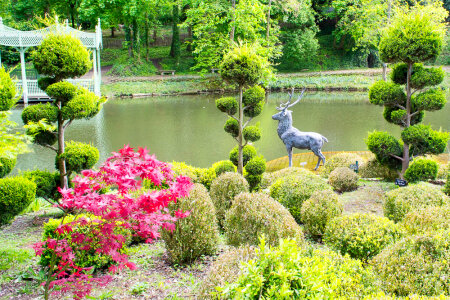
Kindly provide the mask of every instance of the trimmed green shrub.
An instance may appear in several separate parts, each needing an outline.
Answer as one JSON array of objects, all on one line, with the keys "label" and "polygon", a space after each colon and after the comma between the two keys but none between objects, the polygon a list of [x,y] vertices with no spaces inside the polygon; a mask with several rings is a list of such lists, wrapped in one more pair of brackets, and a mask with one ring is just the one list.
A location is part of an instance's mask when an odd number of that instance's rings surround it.
[{"label": "trimmed green shrub", "polygon": [[446,195],[450,196],[450,172],[448,172],[447,177],[446,183],[444,187],[443,191]]},{"label": "trimmed green shrub", "polygon": [[355,164],[357,160],[360,164],[362,164],[364,160],[363,161],[362,157],[356,154],[352,153],[340,153],[333,156],[329,159],[327,161],[325,165],[322,170],[322,175],[328,176],[332,171],[339,167],[346,167],[348,168],[351,164]]},{"label": "trimmed green shrub", "polygon": [[78,173],[84,170],[92,168],[98,161],[99,157],[99,153],[98,149],[91,145],[79,142],[71,141],[66,143],[66,147],[64,153],[56,157],[55,162],[56,167],[58,167],[58,162],[59,158],[63,158],[66,164],[66,168],[69,173],[73,172]]},{"label": "trimmed green shrub", "polygon": [[379,291],[376,279],[370,269],[365,269],[361,262],[328,250],[299,247],[293,240],[282,240],[279,246],[271,248],[262,241],[255,258],[243,264],[242,273],[236,281],[222,287],[218,288],[221,298],[226,299],[359,299]]},{"label": "trimmed green shrub", "polygon": [[212,264],[205,278],[200,286],[200,292],[199,292],[201,299],[215,299],[215,294],[217,293],[216,286],[223,286],[228,283],[233,282],[241,275],[241,264],[246,262],[255,257],[255,250],[253,246],[244,245],[238,248],[232,248],[218,257]]},{"label": "trimmed green shrub", "polygon": [[49,198],[53,199],[56,197],[60,198],[57,189],[60,183],[59,178],[59,172],[52,172],[45,170],[35,170],[33,171],[28,171],[24,172],[22,176],[28,179],[36,184],[36,197],[40,197],[49,199]]},{"label": "trimmed green shrub", "polygon": [[17,161],[16,157],[12,158],[8,157],[0,157],[0,178],[2,178],[9,174],[13,169],[15,166]]},{"label": "trimmed green shrub", "polygon": [[[243,165],[245,166],[247,163],[249,161],[258,154],[254,146],[250,145],[247,145],[243,147]],[[238,160],[239,152],[238,145],[231,150],[231,151],[229,155],[229,159],[233,162],[233,164],[237,166],[238,164]]]},{"label": "trimmed green shrub", "polygon": [[376,82],[370,87],[369,94],[369,99],[372,104],[379,105],[393,105],[398,104],[403,105],[406,101],[406,95],[403,88],[399,85],[392,82],[388,82],[380,80]]},{"label": "trimmed green shrub", "polygon": [[69,101],[62,107],[61,112],[63,118],[67,120],[74,119],[88,119],[94,116],[100,111],[103,100],[98,98],[93,92],[89,92],[88,90],[84,90]]},{"label": "trimmed green shrub", "polygon": [[241,193],[234,198],[231,208],[226,212],[225,225],[225,230],[228,244],[235,246],[247,244],[250,245],[258,245],[260,236],[263,234],[268,244],[276,246],[281,238],[293,238],[299,242],[303,241],[303,234],[301,229],[287,210],[278,202],[263,193]]},{"label": "trimmed green shrub", "polygon": [[82,89],[66,81],[61,81],[52,84],[48,86],[45,90],[48,96],[57,101],[63,103],[64,106],[65,102],[70,100],[77,96],[78,94],[82,93]]},{"label": "trimmed green shrub", "polygon": [[262,174],[265,172],[266,168],[266,161],[263,156],[258,156],[253,158],[245,165],[245,169],[246,173],[245,177],[250,187],[250,191],[258,190],[260,188],[260,184],[262,179]]},{"label": "trimmed green shrub", "polygon": [[225,212],[231,207],[234,197],[241,193],[249,191],[249,186],[246,180],[241,174],[228,172],[221,175],[212,181],[210,192],[211,198],[213,202],[216,209],[217,217],[220,226],[223,228],[224,226]]},{"label": "trimmed green shrub", "polygon": [[450,230],[436,233],[427,233],[423,235],[409,236],[394,244],[386,248],[370,262],[381,281],[384,290],[388,293],[400,296],[407,296],[411,294],[416,294],[429,296],[440,295],[450,296]]},{"label": "trimmed green shrub", "polygon": [[290,175],[290,176],[279,178],[270,188],[270,196],[279,202],[287,208],[297,222],[301,223],[301,207],[304,201],[306,201],[315,191],[328,190],[332,190],[331,186],[328,185],[325,180],[314,175]]},{"label": "trimmed green shrub", "polygon": [[450,163],[446,164],[439,164],[438,167],[438,173],[436,177],[438,179],[446,179],[448,174],[450,173]]},{"label": "trimmed green shrub", "polygon": [[[243,98],[242,100],[244,107],[248,107],[244,111],[244,115],[248,117],[254,117],[260,115],[263,109],[265,100],[265,90],[260,86],[256,85],[252,87],[247,89],[243,93]],[[246,138],[246,140],[252,140]],[[244,134],[245,136],[245,129]]]},{"label": "trimmed green shrub", "polygon": [[229,115],[233,115],[237,112],[238,108],[238,103],[235,97],[224,97],[217,99],[215,103],[217,108],[221,111],[226,113]]},{"label": "trimmed green shrub", "polygon": [[315,174],[310,171],[306,169],[297,167],[289,167],[273,172],[268,172],[264,173],[262,179],[261,184],[261,188],[269,188],[274,182],[280,178],[295,174],[302,175],[312,176]]},{"label": "trimmed green shrub", "polygon": [[450,202],[447,196],[437,188],[431,185],[424,183],[420,183],[416,184],[412,184],[406,187],[395,189],[385,194],[384,215],[390,219],[396,222],[402,221],[405,215],[410,212],[426,206],[443,206]]},{"label": "trimmed green shrub", "polygon": [[361,165],[359,169],[359,174],[361,178],[381,178],[387,180],[392,180],[398,177],[397,171],[389,169],[388,167],[383,165],[379,163],[375,156],[372,156],[369,160]]},{"label": "trimmed green shrub", "polygon": [[184,162],[177,162],[173,161],[171,164],[171,169],[175,175],[175,176],[179,176],[182,175],[190,178],[193,182],[197,182],[198,178],[196,168],[190,165],[188,165]]},{"label": "trimmed green shrub", "polygon": [[22,212],[26,208],[30,205],[30,203],[34,200],[36,192],[36,184],[33,182],[23,177],[12,177],[8,178],[4,178],[0,179],[0,225],[6,224],[13,220],[15,216]]},{"label": "trimmed green shrub", "polygon": [[246,141],[254,142],[258,141],[261,137],[261,131],[259,127],[257,126],[249,126],[243,129],[243,136]]},{"label": "trimmed green shrub", "polygon": [[196,168],[195,170],[197,177],[197,182],[204,185],[208,190],[209,190],[213,181],[216,177],[216,174],[214,169],[212,168]]},{"label": "trimmed green shrub", "polygon": [[425,234],[431,232],[435,232],[441,230],[445,230],[450,229],[450,205],[445,205],[447,206],[437,207],[432,206],[428,207],[424,207],[418,210],[409,212],[403,220],[402,224],[408,234],[412,235],[421,234]]},{"label": "trimmed green shrub", "polygon": [[36,130],[29,128],[27,128],[26,133],[27,135],[32,136],[33,142],[40,145],[52,145],[56,143],[57,141],[57,134],[49,130],[39,130],[41,129]]},{"label": "trimmed green shrub", "polygon": [[47,123],[52,123],[57,121],[58,113],[58,108],[50,103],[45,104],[30,105],[24,108],[22,112],[22,120],[24,124],[28,124],[30,121],[36,123],[43,119],[45,119]]},{"label": "trimmed green shrub", "polygon": [[10,76],[10,75],[4,68],[0,66],[0,111],[9,111],[16,103],[18,99],[16,93],[16,87],[14,82]]},{"label": "trimmed green shrub", "polygon": [[239,136],[239,123],[236,119],[229,117],[224,126],[224,131],[228,133],[233,137],[235,138]]},{"label": "trimmed green shrub", "polygon": [[203,255],[211,255],[216,253],[219,242],[219,233],[214,204],[213,204],[206,188],[200,184],[195,184],[190,191],[189,197],[180,199],[168,206],[171,213],[180,210],[184,212],[189,211],[189,216],[176,222],[176,227],[174,231],[162,230],[162,237],[165,242],[166,248],[168,252],[170,261],[174,264],[181,264],[190,263]]},{"label": "trimmed green shrub", "polygon": [[404,142],[411,145],[410,150],[410,155],[435,154],[439,154],[444,152],[447,146],[450,137],[449,133],[445,132],[437,131],[431,129],[431,126],[421,124],[417,124],[409,127],[402,131],[401,135]]},{"label": "trimmed green shrub", "polygon": [[373,131],[375,132],[370,133],[366,141],[366,144],[369,150],[374,154],[376,158],[381,164],[386,166],[394,170],[401,169],[401,161],[391,156],[391,155],[395,155],[401,157],[403,154],[403,143],[390,134],[386,132]]},{"label": "trimmed green shrub", "polygon": [[345,192],[352,191],[358,188],[358,184],[359,176],[352,170],[347,167],[338,167],[329,174],[328,182],[336,191],[341,192]]},{"label": "trimmed green shrub", "polygon": [[314,192],[310,198],[304,202],[301,208],[301,219],[305,232],[312,237],[317,238],[321,237],[324,233],[327,225],[331,219],[341,215],[343,211],[343,205],[339,201],[338,196],[333,191],[327,190]]},{"label": "trimmed green shrub", "polygon": [[236,172],[236,166],[229,160],[222,160],[224,161],[220,161],[213,164],[212,167],[214,170],[216,174],[216,176],[220,176],[222,173],[229,172]]},{"label": "trimmed green shrub", "polygon": [[326,245],[335,250],[340,252],[342,255],[349,254],[350,257],[366,261],[375,256],[384,248],[388,245],[398,240],[402,237],[402,231],[398,225],[386,218],[370,214],[351,214],[338,217],[330,221],[327,225],[323,239]]},{"label": "trimmed green shrub", "polygon": [[411,182],[426,181],[431,179],[432,180],[436,179],[438,171],[438,166],[437,162],[431,159],[423,158],[415,158],[409,166],[405,173],[405,179]]},{"label": "trimmed green shrub", "polygon": [[420,110],[434,111],[442,109],[445,105],[447,101],[445,91],[439,87],[431,88],[413,97],[412,97],[411,101],[415,109]]}]

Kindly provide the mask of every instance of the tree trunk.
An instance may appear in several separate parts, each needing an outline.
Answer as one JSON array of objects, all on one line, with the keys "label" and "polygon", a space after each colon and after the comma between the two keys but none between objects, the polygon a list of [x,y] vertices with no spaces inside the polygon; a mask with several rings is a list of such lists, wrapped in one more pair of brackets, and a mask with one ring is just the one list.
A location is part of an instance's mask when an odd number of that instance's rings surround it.
[{"label": "tree trunk", "polygon": [[[64,121],[60,112],[58,116],[58,150],[57,152],[58,156],[64,153],[65,146],[64,141]],[[68,186],[67,181],[65,160],[60,158],[58,160],[59,171],[60,173],[60,184],[61,188],[67,188]],[[60,109],[62,104],[58,104],[58,108]]]},{"label": "tree trunk", "polygon": [[382,63],[382,79],[385,81],[387,81],[387,65],[386,63]]},{"label": "tree trunk", "polygon": [[[405,128],[406,128],[410,127],[411,123],[411,98],[412,94],[410,80],[411,80],[412,70],[413,65],[410,61],[408,64],[407,77],[406,91],[407,95],[406,110],[406,123]],[[409,148],[409,144],[405,143],[404,142],[403,149],[403,153],[402,170],[400,175],[403,180],[404,176],[404,175],[406,171],[409,166],[410,159]]]},{"label": "tree trunk", "polygon": [[115,27],[112,27],[110,28],[111,32],[111,38],[114,38],[115,36]]},{"label": "tree trunk", "polygon": [[125,38],[127,42],[128,50],[128,54],[131,59],[133,56],[133,46],[131,34],[131,30],[130,25],[125,25],[124,28],[125,34]]},{"label": "tree trunk", "polygon": [[144,25],[144,43],[146,50],[146,58],[145,58],[148,63],[149,59],[149,28],[148,17],[147,13],[146,13]]},{"label": "tree trunk", "polygon": [[170,56],[176,59],[178,65],[178,61],[181,54],[181,50],[179,29],[178,25],[179,21],[179,10],[178,3],[177,3],[173,5],[173,21],[172,36],[172,40],[170,52]]},{"label": "tree trunk", "polygon": [[242,102],[243,98],[243,86],[239,86],[239,126],[238,143],[238,147],[239,151],[238,156],[238,163],[237,170],[239,174],[243,175],[243,127],[242,129],[243,123],[243,106]]},{"label": "tree trunk", "polygon": [[233,42],[234,42],[235,36],[235,18],[236,4],[236,0],[232,0],[232,22],[231,20],[232,25],[230,33],[230,41]]},{"label": "tree trunk", "polygon": [[266,35],[267,47],[269,47],[270,31],[270,18],[271,8],[271,4],[272,0],[269,0],[268,4],[267,21]]},{"label": "tree trunk", "polygon": [[193,51],[192,46],[193,37],[192,32],[192,26],[188,26],[187,31],[188,29],[188,35],[189,43],[188,41],[186,49],[188,52],[192,52]]},{"label": "tree trunk", "polygon": [[136,51],[138,63],[140,60],[140,35],[139,28],[137,22],[137,21],[134,17],[133,22],[133,45],[134,51]]}]

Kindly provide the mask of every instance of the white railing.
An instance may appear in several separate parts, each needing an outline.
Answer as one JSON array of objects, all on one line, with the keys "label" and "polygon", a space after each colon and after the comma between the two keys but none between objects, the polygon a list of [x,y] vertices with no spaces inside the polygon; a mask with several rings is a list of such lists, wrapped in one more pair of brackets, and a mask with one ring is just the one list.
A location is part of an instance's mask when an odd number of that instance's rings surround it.
[{"label": "white railing", "polygon": [[[27,80],[28,99],[29,98],[31,99],[36,98],[49,98],[45,92],[39,88],[37,80]],[[91,79],[68,79],[66,81],[79,86],[86,88],[91,92],[94,92],[94,81]],[[15,82],[17,91],[22,91],[22,82],[23,81],[19,80]]]}]

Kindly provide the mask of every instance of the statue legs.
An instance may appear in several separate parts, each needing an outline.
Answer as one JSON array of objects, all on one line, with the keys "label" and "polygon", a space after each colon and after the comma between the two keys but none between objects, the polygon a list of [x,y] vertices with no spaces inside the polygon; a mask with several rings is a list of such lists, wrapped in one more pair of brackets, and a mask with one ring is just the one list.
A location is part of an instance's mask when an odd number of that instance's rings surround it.
[{"label": "statue legs", "polygon": [[293,151],[293,147],[288,145],[286,145],[286,149],[288,153],[289,161],[289,167],[292,167],[292,161]]},{"label": "statue legs", "polygon": [[315,166],[314,170],[317,170],[320,165],[321,160],[324,166],[325,164],[325,156],[322,154],[321,149],[312,149],[313,153],[318,157],[318,161],[316,167]]}]

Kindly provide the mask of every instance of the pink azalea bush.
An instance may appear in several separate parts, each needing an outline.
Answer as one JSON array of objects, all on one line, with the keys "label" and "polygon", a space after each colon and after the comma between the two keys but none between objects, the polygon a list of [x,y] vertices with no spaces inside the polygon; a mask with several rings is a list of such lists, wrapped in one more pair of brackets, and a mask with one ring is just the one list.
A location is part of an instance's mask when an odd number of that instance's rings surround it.
[{"label": "pink azalea bush", "polygon": [[[174,177],[169,164],[159,161],[144,148],[139,148],[136,153],[130,146],[126,146],[106,160],[98,171],[90,170],[83,171],[82,176],[78,176],[73,179],[73,188],[60,190],[62,197],[58,205],[66,211],[81,213],[98,217],[88,220],[84,217],[76,218],[73,222],[64,223],[65,213],[56,232],[58,238],[51,238],[33,245],[37,255],[41,255],[47,249],[51,249],[53,253],[47,268],[48,279],[44,284],[45,298],[48,299],[49,292],[58,293],[72,292],[75,298],[79,299],[88,296],[94,285],[105,285],[112,279],[109,275],[93,278],[91,266],[87,268],[78,266],[74,263],[75,257],[74,251],[64,236],[70,236],[71,245],[76,244],[78,250],[90,250],[95,246],[96,252],[110,256],[114,262],[108,270],[113,273],[126,268],[133,270],[137,267],[128,260],[128,256],[120,252],[125,242],[125,236],[116,233],[121,231],[116,228],[131,229],[134,234],[147,242],[151,242],[159,237],[160,227],[170,230],[174,230],[176,221],[187,216],[189,212],[176,211],[173,215],[169,214],[167,207],[170,202],[176,202],[178,198],[187,197],[192,186],[189,178],[182,176]],[[161,187],[164,183],[164,189],[155,189],[138,192],[142,187],[142,180],[151,181],[155,187]],[[74,231],[75,227],[86,226],[90,222],[88,234]]]}]

